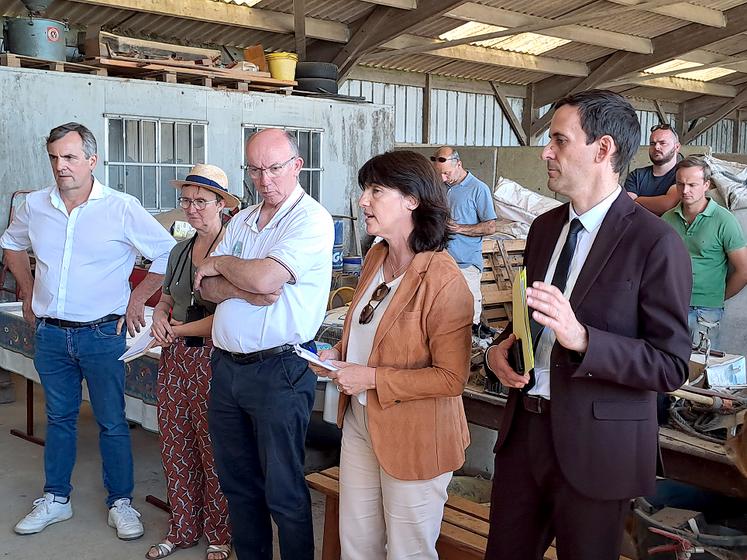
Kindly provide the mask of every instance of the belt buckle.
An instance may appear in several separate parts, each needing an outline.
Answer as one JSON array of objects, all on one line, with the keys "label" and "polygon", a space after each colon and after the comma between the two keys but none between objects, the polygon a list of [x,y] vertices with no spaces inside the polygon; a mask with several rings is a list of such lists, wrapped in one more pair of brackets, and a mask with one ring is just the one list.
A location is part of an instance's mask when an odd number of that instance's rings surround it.
[{"label": "belt buckle", "polygon": [[547,410],[543,402],[545,400],[540,397],[524,396],[523,399],[523,406],[525,410],[531,413],[536,414],[541,414]]}]

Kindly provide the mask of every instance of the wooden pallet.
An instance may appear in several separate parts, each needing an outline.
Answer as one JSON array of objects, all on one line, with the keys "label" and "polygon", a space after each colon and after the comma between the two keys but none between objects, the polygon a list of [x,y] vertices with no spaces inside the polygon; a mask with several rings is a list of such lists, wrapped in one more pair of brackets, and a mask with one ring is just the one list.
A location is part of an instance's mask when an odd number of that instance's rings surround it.
[{"label": "wooden pallet", "polygon": [[107,76],[107,69],[86,64],[75,63],[63,61],[55,61],[27,56],[10,53],[0,54],[0,65],[13,68],[28,68],[77,73],[92,74],[102,76]]},{"label": "wooden pallet", "polygon": [[122,57],[113,58],[98,57],[85,61],[89,64],[107,69],[110,76],[163,81],[169,83],[180,83],[195,84],[210,87],[233,89],[240,91],[259,91],[277,93],[290,94],[297,83],[293,81],[278,80],[267,76],[265,72],[252,72],[199,65],[166,60],[156,62],[151,60]]},{"label": "wooden pallet", "polygon": [[503,328],[512,318],[512,284],[514,276],[523,265],[523,254],[526,242],[522,240],[504,240],[484,239],[483,244],[483,260],[484,268],[481,280],[481,290],[483,297],[483,314],[489,325],[495,328]]}]

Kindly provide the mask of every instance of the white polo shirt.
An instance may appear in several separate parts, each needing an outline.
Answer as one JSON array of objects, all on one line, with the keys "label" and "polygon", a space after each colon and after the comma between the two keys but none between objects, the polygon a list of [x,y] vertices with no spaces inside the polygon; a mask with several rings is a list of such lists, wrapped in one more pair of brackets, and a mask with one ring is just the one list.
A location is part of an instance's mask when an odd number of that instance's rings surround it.
[{"label": "white polo shirt", "polygon": [[230,299],[218,304],[214,318],[212,334],[214,346],[230,352],[249,353],[286,344],[302,343],[313,339],[324,317],[331,283],[332,251],[334,237],[333,220],[327,211],[298,185],[266,226],[260,231],[257,226],[262,203],[242,210],[229,223],[224,238],[213,255],[230,255],[244,259],[256,259],[271,258],[286,267],[293,279],[284,286],[279,299],[271,306],[255,306],[242,299]]},{"label": "white polo shirt", "polygon": [[142,206],[139,201],[130,195],[106,187],[95,179],[88,201],[73,209],[69,214],[56,186],[30,193],[0,240],[1,248],[20,251],[32,248],[36,261],[32,308],[36,317],[48,317],[81,322],[91,321],[110,314],[124,314],[130,297],[129,277],[132,271],[136,255],[140,254],[153,261],[150,271],[160,274],[165,272],[169,253],[176,241]]}]

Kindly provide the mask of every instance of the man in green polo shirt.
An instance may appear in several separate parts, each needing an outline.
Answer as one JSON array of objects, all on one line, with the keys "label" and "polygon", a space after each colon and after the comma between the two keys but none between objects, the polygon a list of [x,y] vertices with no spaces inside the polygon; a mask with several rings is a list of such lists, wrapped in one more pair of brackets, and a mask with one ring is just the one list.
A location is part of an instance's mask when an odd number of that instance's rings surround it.
[{"label": "man in green polo shirt", "polygon": [[[689,316],[689,328],[695,344],[700,340],[699,331],[707,331],[700,323],[718,323],[723,315],[724,301],[737,294],[747,283],[747,245],[739,223],[732,213],[704,195],[710,187],[711,169],[701,156],[689,156],[677,164],[676,185],[680,203],[662,216],[681,236],[691,256],[693,276],[693,284]],[[713,349],[718,348],[718,327],[707,330]]]}]

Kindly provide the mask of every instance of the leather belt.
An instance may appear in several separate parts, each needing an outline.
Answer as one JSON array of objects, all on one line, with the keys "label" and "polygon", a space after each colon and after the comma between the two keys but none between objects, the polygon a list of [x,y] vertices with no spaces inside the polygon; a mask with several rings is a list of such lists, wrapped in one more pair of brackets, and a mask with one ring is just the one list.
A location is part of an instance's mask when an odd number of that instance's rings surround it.
[{"label": "leather belt", "polygon": [[525,411],[535,414],[547,414],[550,410],[550,401],[551,400],[536,396],[522,395],[522,401],[523,407]]},{"label": "leather belt", "polygon": [[113,321],[118,321],[121,317],[121,315],[115,314],[110,314],[95,320],[86,322],[67,321],[69,320],[45,317],[40,318],[47,324],[56,326],[62,328],[81,328],[93,326]]},{"label": "leather belt", "polygon": [[238,364],[245,365],[261,361],[271,357],[294,351],[293,345],[285,344],[271,348],[250,353],[239,353],[231,352],[221,349],[217,349],[227,357]]}]

